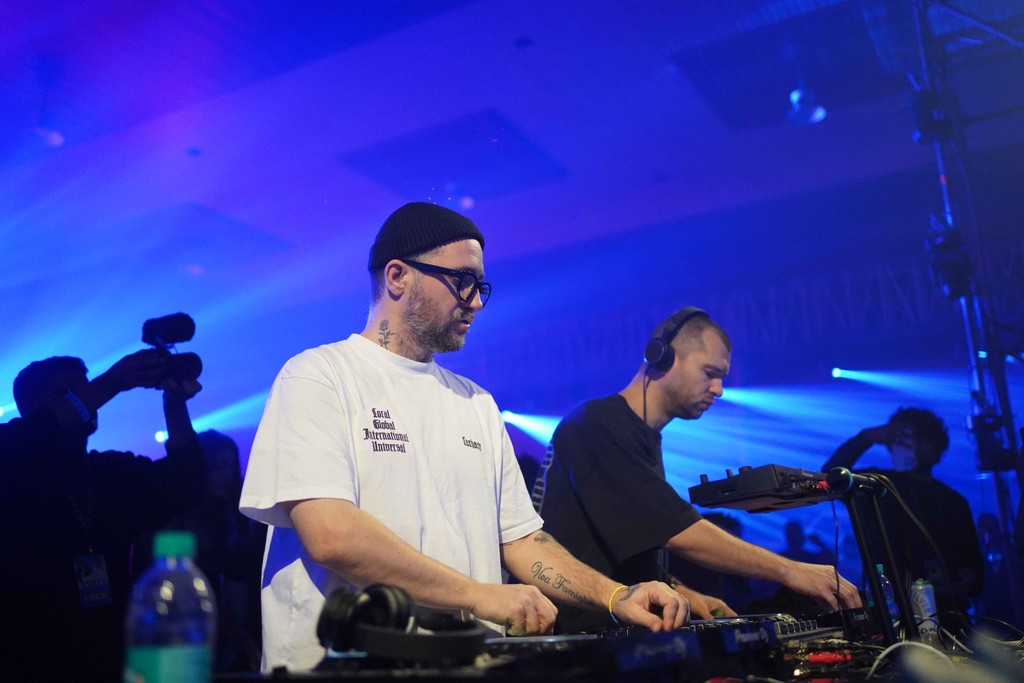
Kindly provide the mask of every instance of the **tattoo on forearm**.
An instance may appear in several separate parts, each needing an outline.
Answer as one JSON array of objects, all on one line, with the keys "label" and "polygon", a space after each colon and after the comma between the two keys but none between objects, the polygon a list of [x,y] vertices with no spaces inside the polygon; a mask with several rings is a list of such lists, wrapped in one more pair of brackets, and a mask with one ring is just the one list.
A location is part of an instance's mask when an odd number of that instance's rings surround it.
[{"label": "tattoo on forearm", "polygon": [[553,578],[547,573],[553,569],[551,566],[545,567],[542,562],[538,561],[532,565],[532,574],[534,578],[548,585],[584,606],[592,607],[596,604],[584,595],[580,594],[577,590],[573,588],[571,580],[560,573],[555,573]]},{"label": "tattoo on forearm", "polygon": [[390,328],[388,320],[382,320],[379,326],[379,344],[386,349],[388,348],[388,344],[390,343],[393,332]]},{"label": "tattoo on forearm", "polygon": [[546,544],[550,543],[558,545],[557,541],[549,534],[540,530],[538,533],[533,536],[533,541],[542,544]]}]

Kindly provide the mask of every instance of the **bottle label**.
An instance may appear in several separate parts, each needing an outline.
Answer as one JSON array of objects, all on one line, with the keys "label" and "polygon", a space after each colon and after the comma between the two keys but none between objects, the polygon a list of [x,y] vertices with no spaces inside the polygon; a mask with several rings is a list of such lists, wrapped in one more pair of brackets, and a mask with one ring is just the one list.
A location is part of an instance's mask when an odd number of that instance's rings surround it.
[{"label": "bottle label", "polygon": [[212,668],[211,648],[206,645],[179,645],[177,646],[154,646],[132,647],[128,649],[123,679],[124,683],[177,683],[187,681],[201,682],[210,680]]}]

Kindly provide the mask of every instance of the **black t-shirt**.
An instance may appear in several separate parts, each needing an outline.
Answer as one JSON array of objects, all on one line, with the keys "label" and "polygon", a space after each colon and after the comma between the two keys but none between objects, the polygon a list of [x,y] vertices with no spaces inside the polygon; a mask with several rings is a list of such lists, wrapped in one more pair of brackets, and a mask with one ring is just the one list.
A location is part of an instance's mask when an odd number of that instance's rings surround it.
[{"label": "black t-shirt", "polygon": [[[0,556],[0,610],[3,614],[0,636],[4,680],[32,680],[119,681],[122,675],[125,610],[131,586],[130,557],[133,542],[143,530],[159,528],[169,517],[189,503],[204,485],[204,458],[197,439],[192,439],[157,461],[125,452],[85,452],[84,441],[62,440],[58,422],[49,409],[44,408],[0,426],[0,540],[5,545]],[[102,554],[109,578],[111,604],[82,608],[76,575],[76,557]]]},{"label": "black t-shirt", "polygon": [[[618,394],[580,404],[557,426],[550,447],[551,462],[537,486],[544,489],[540,512],[544,520],[544,529],[584,563],[626,585],[663,578],[663,549],[668,540],[702,518],[665,480],[660,432],[647,426]],[[563,633],[600,629],[615,626],[604,607],[598,613],[561,603],[556,629]]]},{"label": "black t-shirt", "polygon": [[[917,528],[907,517],[892,495],[881,496],[880,505],[891,547],[899,568],[897,576],[905,575],[907,579],[926,578],[933,584],[940,612],[966,607],[967,595],[977,595],[983,586],[984,568],[972,513],[968,503],[963,496],[942,482],[924,473],[913,471],[904,472],[869,468],[856,471],[879,473],[889,478],[910,509],[930,535],[943,559],[950,579],[958,595],[953,596],[943,580],[939,563],[934,559],[935,553]],[[873,549],[878,559],[882,559],[879,546]],[[968,576],[972,579],[967,581],[962,580]]]},{"label": "black t-shirt", "polygon": [[[984,580],[984,569],[973,514],[967,501],[962,495],[925,471],[898,471],[874,468],[867,468],[854,471],[880,474],[889,478],[898,492],[933,540],[946,566],[952,586],[945,585],[934,550],[904,513],[893,495],[883,495],[879,500],[883,522],[897,568],[889,578],[895,585],[906,587],[916,578],[926,578],[933,584],[941,619],[945,612],[956,609],[963,611],[967,606],[969,595],[976,595],[981,591]],[[851,467],[873,443],[863,432],[841,444],[825,465],[826,471],[835,466]],[[883,546],[872,525],[868,523],[865,535],[868,548],[876,563],[884,561]],[[854,497],[857,507],[865,519],[871,519],[873,511],[866,498]],[[950,622],[950,626],[960,627],[960,623]]]}]

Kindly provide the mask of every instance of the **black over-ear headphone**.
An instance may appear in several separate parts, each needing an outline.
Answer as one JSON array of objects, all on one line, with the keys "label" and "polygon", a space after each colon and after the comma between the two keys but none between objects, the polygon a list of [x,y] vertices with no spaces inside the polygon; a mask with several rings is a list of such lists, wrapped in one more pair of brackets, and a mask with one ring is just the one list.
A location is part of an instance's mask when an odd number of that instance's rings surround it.
[{"label": "black over-ear headphone", "polygon": [[696,316],[710,317],[704,310],[694,307],[687,307],[678,311],[668,318],[660,327],[660,334],[651,337],[647,342],[644,353],[644,361],[651,367],[662,372],[667,371],[672,365],[674,358],[672,342],[685,323]]},{"label": "black over-ear headphone", "polygon": [[[322,646],[335,651],[358,650],[376,658],[443,664],[469,664],[485,650],[485,641],[491,633],[474,620],[464,622],[451,613],[417,607],[405,590],[391,585],[376,584],[359,591],[341,588],[328,595],[317,624],[317,636]],[[434,633],[417,633],[418,626]]]}]

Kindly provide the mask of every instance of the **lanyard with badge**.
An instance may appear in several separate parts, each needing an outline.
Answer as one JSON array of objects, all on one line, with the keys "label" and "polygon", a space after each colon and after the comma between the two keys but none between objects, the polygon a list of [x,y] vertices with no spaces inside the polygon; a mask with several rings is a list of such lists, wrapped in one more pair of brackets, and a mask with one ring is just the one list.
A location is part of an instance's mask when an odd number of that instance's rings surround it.
[{"label": "lanyard with badge", "polygon": [[[102,553],[95,552],[92,535],[95,505],[95,492],[90,482],[90,465],[87,457],[85,463],[85,498],[81,502],[64,477],[57,476],[69,502],[73,516],[86,541],[87,552],[73,557],[73,568],[80,599],[80,603],[83,608],[91,608],[111,604],[112,598],[109,575],[105,559]],[[85,421],[95,429],[94,418],[74,393],[68,390],[65,397],[75,408]]]},{"label": "lanyard with badge", "polygon": [[72,562],[82,608],[90,608],[110,604],[112,599],[109,576],[103,553],[95,552],[92,540],[91,530],[93,519],[95,494],[92,486],[87,486],[84,509],[70,489],[65,489],[75,519],[86,538],[87,553],[75,556]]}]

